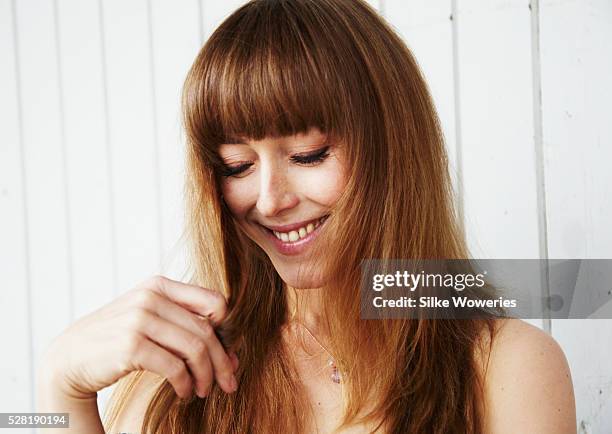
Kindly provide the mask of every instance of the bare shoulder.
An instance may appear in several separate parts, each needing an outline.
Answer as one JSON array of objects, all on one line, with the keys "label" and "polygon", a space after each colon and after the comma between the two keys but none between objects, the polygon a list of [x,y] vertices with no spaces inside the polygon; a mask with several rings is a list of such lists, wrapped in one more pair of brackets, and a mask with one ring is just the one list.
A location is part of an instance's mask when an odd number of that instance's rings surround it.
[{"label": "bare shoulder", "polygon": [[[145,412],[159,385],[164,379],[154,373],[147,371],[142,371],[139,381],[135,385],[130,393],[126,402],[120,410],[111,426],[105,426],[107,433],[141,433]],[[135,372],[129,375],[135,374]]]},{"label": "bare shoulder", "polygon": [[522,432],[536,434],[576,434],[575,400],[570,370],[565,356],[560,346],[550,335],[526,322],[518,319],[505,319],[496,321],[494,338],[484,372],[485,400],[485,433],[500,434]]}]

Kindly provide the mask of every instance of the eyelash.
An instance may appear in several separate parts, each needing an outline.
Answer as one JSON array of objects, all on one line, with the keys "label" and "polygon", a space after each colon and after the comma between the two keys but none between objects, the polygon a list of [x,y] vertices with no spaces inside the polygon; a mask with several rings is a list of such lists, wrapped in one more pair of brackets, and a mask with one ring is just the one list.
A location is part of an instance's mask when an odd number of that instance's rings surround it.
[{"label": "eyelash", "polygon": [[[301,156],[297,155],[290,158],[295,163],[305,165],[312,165],[324,161],[329,155],[328,151],[330,146],[326,144],[326,146],[312,154]],[[254,163],[246,163],[239,166],[234,167],[226,166],[224,165],[222,176],[225,177],[230,177],[235,176],[240,174]]]}]

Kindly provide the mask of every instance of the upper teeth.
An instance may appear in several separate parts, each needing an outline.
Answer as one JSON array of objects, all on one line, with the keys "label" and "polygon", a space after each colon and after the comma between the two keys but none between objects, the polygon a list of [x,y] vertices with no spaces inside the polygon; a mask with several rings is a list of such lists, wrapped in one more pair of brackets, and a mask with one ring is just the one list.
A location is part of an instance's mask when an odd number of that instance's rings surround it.
[{"label": "upper teeth", "polygon": [[293,230],[287,233],[282,232],[274,231],[273,232],[276,237],[284,242],[294,242],[300,239],[305,238],[308,234],[312,232],[325,220],[326,216],[319,219],[313,223],[310,223],[296,230]]}]

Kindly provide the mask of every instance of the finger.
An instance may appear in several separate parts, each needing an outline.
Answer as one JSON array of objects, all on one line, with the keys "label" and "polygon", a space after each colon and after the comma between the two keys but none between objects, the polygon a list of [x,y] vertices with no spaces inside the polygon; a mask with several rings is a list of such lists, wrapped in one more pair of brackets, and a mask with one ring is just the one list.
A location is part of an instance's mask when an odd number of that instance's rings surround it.
[{"label": "finger", "polygon": [[133,324],[132,328],[146,336],[150,340],[157,343],[174,354],[185,360],[195,380],[195,387],[199,396],[203,396],[210,387],[213,380],[213,368],[208,353],[207,341],[201,337],[192,333],[173,323],[164,319],[145,309],[140,308],[130,311],[131,316],[130,320]]},{"label": "finger", "polygon": [[205,317],[189,310],[180,305],[173,302],[166,297],[154,291],[146,290],[134,292],[132,305],[141,307],[155,313],[159,316],[175,323],[195,334],[203,336],[210,321]]},{"label": "finger", "polygon": [[191,311],[211,319],[214,325],[218,325],[226,317],[227,309],[227,304],[224,296],[220,292],[213,290],[172,280],[163,276],[154,276],[136,287],[135,290],[147,288],[165,296],[169,299]]},{"label": "finger", "polygon": [[141,307],[142,307],[155,313],[162,318],[180,326],[196,335],[200,336],[205,342],[215,378],[224,391],[231,394],[237,387],[237,382],[234,373],[234,364],[215,334],[213,326],[209,320],[191,312],[153,292],[150,291],[145,293],[146,300],[141,300]]},{"label": "finger", "polygon": [[178,396],[185,399],[191,397],[193,392],[193,381],[191,376],[184,361],[169,351],[161,347],[143,336],[135,346],[131,356],[132,365],[136,369],[141,369],[153,372],[167,379],[171,384],[175,390]]},{"label": "finger", "polygon": [[239,365],[239,360],[235,352],[233,351],[232,350],[229,354],[230,358],[232,362],[234,372],[238,369]]},{"label": "finger", "polygon": [[158,294],[153,291],[141,291],[137,296],[136,302],[140,307],[152,312],[165,319],[176,324],[189,331],[201,337],[206,343],[215,379],[226,392],[231,393],[237,388],[237,382],[233,372],[237,369],[237,358],[234,354],[235,361],[230,358],[225,349],[218,339],[209,320],[203,317],[191,312],[177,304]]},{"label": "finger", "polygon": [[208,350],[208,354],[212,364],[215,378],[224,391],[231,393],[237,389],[237,381],[234,375],[234,367],[231,359],[215,335],[213,330],[213,326],[209,324],[210,331],[205,338],[205,340]]}]

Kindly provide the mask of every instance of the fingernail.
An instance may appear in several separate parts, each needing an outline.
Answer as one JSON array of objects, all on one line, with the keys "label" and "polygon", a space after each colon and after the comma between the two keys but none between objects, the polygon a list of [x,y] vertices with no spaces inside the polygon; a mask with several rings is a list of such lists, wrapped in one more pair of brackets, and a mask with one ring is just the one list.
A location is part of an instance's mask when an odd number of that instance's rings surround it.
[{"label": "fingernail", "polygon": [[233,392],[235,392],[237,390],[238,386],[237,382],[236,377],[232,375],[230,382],[230,387],[232,391]]}]

